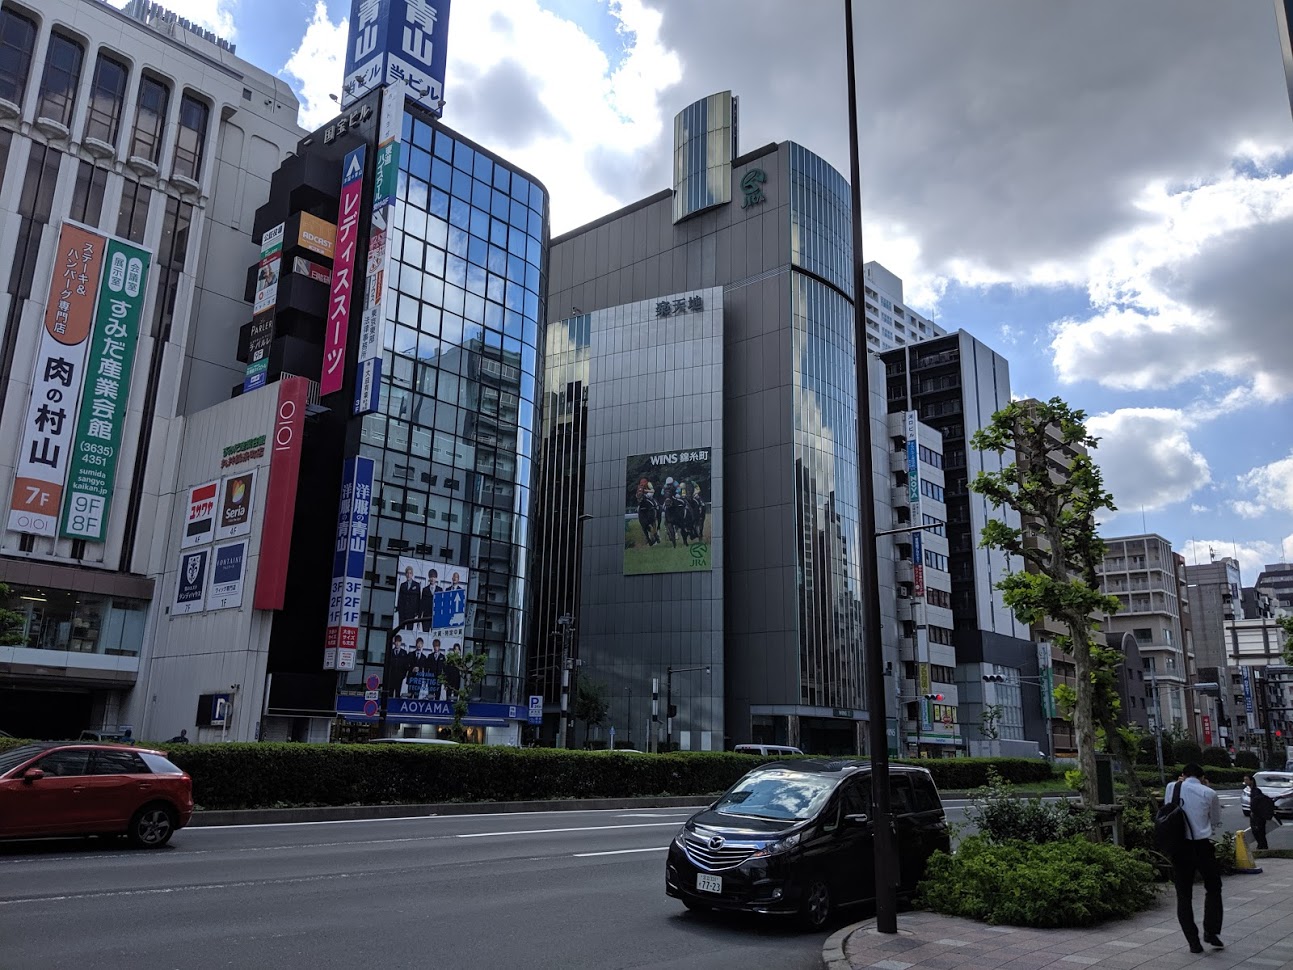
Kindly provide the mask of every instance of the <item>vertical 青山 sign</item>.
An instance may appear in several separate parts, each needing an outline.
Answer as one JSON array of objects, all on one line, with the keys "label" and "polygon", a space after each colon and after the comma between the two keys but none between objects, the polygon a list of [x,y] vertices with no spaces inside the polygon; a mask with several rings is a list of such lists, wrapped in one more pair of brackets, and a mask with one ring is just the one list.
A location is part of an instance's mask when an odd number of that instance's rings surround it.
[{"label": "vertical \u9752\u5c71 sign", "polygon": [[260,548],[253,603],[255,609],[276,610],[284,607],[288,565],[298,484],[308,385],[308,379],[301,377],[284,377],[278,383],[278,400],[271,446],[268,483],[262,522]]},{"label": "vertical \u9752\u5c71 sign", "polygon": [[352,0],[341,105],[343,109],[381,85],[407,86],[409,97],[438,116],[442,109],[450,6],[449,0]]},{"label": "vertical \u9752\u5c71 sign", "polygon": [[65,537],[104,542],[130,387],[151,255],[147,250],[113,239],[107,243],[94,328],[91,336],[84,392],[74,438],[60,534]]},{"label": "vertical \u9752\u5c71 sign", "polygon": [[18,433],[18,452],[7,526],[10,530],[53,538],[57,530],[64,485],[71,458],[78,404],[84,382],[84,371],[106,243],[106,237],[66,221],[61,227],[47,306],[36,352],[30,399]]},{"label": "vertical \u9752\u5c71 sign", "polygon": [[383,92],[379,120],[373,199],[365,279],[364,300],[358,349],[353,414],[360,415],[377,411],[380,391],[383,336],[386,318],[385,297],[385,282],[391,239],[389,232],[395,211],[404,98],[400,88],[389,88]]},{"label": "vertical \u9752\u5c71 sign", "polygon": [[248,361],[245,373],[243,391],[248,392],[263,386],[267,381],[268,360],[274,337],[274,317],[278,284],[281,273],[281,253],[286,224],[281,223],[263,234],[261,245],[261,258],[258,266],[255,301],[253,305],[253,317],[249,334]]},{"label": "vertical \u9752\u5c71 sign", "polygon": [[360,145],[346,155],[343,163],[336,245],[327,312],[325,343],[319,391],[322,396],[341,390],[344,379],[348,327],[352,298],[366,151],[366,145]]},{"label": "vertical \u9752\u5c71 sign", "polygon": [[371,458],[356,456],[346,460],[343,471],[324,656],[324,669],[353,670],[355,666],[369,522],[371,510],[374,463]]}]

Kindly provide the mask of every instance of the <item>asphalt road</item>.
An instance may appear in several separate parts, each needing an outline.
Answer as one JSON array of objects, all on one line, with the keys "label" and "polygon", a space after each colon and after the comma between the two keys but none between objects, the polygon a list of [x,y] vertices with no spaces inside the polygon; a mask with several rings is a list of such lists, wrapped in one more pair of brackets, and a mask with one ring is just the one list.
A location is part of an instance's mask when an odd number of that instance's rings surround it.
[{"label": "asphalt road", "polygon": [[119,843],[80,839],[0,845],[0,968],[195,970],[210,968],[417,968],[563,970],[629,968],[727,968],[739,966],[820,970],[823,934],[799,934],[783,920],[693,915],[663,894],[664,849],[689,812],[677,808],[636,811],[543,813],[182,830],[163,851],[131,851]]},{"label": "asphalt road", "polygon": [[[695,916],[663,894],[664,849],[690,810],[651,809],[472,816],[186,829],[161,851],[134,851],[113,840],[53,840],[0,845],[0,969],[148,970],[385,968],[608,970],[755,967],[765,970],[819,970],[824,933],[801,934],[783,920],[725,915]],[[1226,829],[1245,828],[1237,792],[1221,792]],[[949,823],[965,823],[965,802],[948,801]],[[1293,825],[1272,833],[1272,846],[1293,843]],[[835,925],[870,915],[854,911]]]}]

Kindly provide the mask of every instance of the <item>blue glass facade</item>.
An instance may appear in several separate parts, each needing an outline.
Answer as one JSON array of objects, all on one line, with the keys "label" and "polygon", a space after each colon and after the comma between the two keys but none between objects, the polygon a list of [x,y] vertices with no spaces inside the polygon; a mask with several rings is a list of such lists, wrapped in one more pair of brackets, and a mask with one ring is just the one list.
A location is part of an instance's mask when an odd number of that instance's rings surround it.
[{"label": "blue glass facade", "polygon": [[858,553],[859,534],[856,352],[852,290],[850,206],[847,182],[821,158],[795,144],[790,145],[791,266],[816,275],[791,270],[792,362],[796,522],[801,703],[821,707],[854,707],[863,695],[862,658],[861,574]]},{"label": "blue glass facade", "polygon": [[346,682],[355,687],[369,674],[380,675],[395,606],[397,562],[400,555],[448,562],[469,568],[468,649],[489,654],[482,700],[516,703],[523,694],[524,642],[523,618],[529,594],[527,567],[532,499],[530,488],[542,377],[540,367],[548,229],[548,195],[533,179],[419,113],[404,117],[397,206],[391,238],[383,373],[379,411],[362,418],[360,452],[377,462],[359,660]]}]

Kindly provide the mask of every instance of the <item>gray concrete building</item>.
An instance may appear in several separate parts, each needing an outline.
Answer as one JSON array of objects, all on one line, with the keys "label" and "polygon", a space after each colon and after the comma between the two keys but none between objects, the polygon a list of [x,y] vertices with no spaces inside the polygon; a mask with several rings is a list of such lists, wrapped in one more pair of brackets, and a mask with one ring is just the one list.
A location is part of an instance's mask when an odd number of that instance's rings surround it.
[{"label": "gray concrete building", "polygon": [[[638,748],[667,739],[688,749],[719,749],[750,740],[795,744],[819,753],[859,751],[865,722],[859,561],[857,415],[849,190],[842,176],[804,147],[786,141],[739,154],[733,98],[726,92],[692,104],[675,121],[675,185],[552,241],[543,425],[539,461],[535,619],[529,654],[530,692],[545,696],[544,740],[558,736],[563,666],[579,681],[602,688],[610,713],[590,734],[594,743],[631,742]],[[699,487],[702,527],[676,559],[668,532],[669,502],[696,496]],[[867,466],[885,505],[893,485],[884,423]],[[883,394],[873,387],[871,416],[884,422]],[[664,516],[660,541],[650,533],[655,504]]]}]

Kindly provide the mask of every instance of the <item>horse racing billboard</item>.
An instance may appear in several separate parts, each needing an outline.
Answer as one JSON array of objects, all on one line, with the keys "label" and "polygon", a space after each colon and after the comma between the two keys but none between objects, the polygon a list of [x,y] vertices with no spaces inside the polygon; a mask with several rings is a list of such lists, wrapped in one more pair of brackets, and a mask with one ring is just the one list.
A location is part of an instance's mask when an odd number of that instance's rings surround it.
[{"label": "horse racing billboard", "polygon": [[711,570],[712,523],[710,515],[711,449],[703,448],[630,456],[626,462],[624,575]]}]

